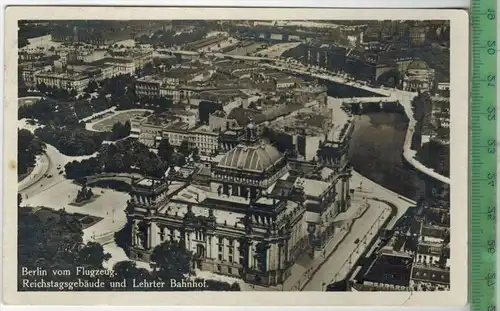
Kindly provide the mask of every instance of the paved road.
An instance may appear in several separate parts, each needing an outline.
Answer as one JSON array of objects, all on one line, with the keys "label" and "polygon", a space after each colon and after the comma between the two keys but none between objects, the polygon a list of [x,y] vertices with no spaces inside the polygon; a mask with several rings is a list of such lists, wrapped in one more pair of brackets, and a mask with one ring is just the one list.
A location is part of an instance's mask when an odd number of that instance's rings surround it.
[{"label": "paved road", "polygon": [[416,205],[416,202],[398,194],[390,190],[363,176],[354,170],[350,181],[350,185],[351,189],[355,189],[355,195],[367,198],[367,199],[372,198],[376,199],[383,200],[393,203],[397,208],[397,213],[390,221],[387,226],[388,229],[391,229],[397,221],[400,218],[404,215],[409,208]]},{"label": "paved road", "polygon": [[[47,145],[44,161],[44,173],[39,174],[30,184],[18,190],[23,195],[23,199],[26,198],[32,197],[46,190],[64,180],[65,180],[64,176],[59,174],[58,166],[60,165],[63,170],[65,163],[63,158],[56,148],[50,145]],[[51,179],[43,176],[46,174],[47,176],[52,175]]]},{"label": "paved road", "polygon": [[[355,221],[350,231],[346,236],[342,243],[337,248],[314,274],[302,291],[324,291],[326,285],[330,284],[335,280],[342,280],[353,267],[352,266],[361,255],[372,239],[376,238],[380,227],[390,214],[390,208],[384,204],[378,204],[372,201],[368,209],[365,214]],[[358,243],[354,242],[359,239]]]},{"label": "paved road", "polygon": [[43,154],[39,156],[35,165],[31,173],[18,183],[18,191],[21,192],[35,184],[42,179],[49,169],[50,161],[47,154],[43,153]]},{"label": "paved road", "polygon": [[[18,191],[23,195],[23,199],[30,198],[44,192],[66,180],[64,173],[60,175],[60,171],[64,171],[64,166],[69,162],[73,160],[79,160],[92,156],[73,157],[69,157],[62,154],[54,147],[51,145],[47,144],[45,154],[43,173],[38,174],[36,178],[33,179],[33,182],[29,182],[27,185],[23,185]],[[50,178],[44,177],[45,173],[48,176],[53,175]]]}]

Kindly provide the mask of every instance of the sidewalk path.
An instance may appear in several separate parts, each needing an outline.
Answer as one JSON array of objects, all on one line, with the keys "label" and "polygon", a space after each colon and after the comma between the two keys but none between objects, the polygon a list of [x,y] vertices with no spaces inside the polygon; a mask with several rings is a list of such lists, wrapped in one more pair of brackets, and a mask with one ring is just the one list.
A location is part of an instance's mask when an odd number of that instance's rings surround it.
[{"label": "sidewalk path", "polygon": [[366,248],[374,238],[376,238],[382,224],[389,217],[391,210],[386,204],[370,201],[370,206],[362,216],[354,220],[351,228],[344,236],[342,240],[328,256],[325,262],[320,265],[320,267],[313,272],[311,277],[301,289],[304,291],[324,291],[326,286],[334,281],[343,279],[352,268],[352,264],[354,264],[363,253]]},{"label": "sidewalk path", "polygon": [[344,240],[356,218],[362,217],[371,207],[363,201],[354,201],[349,210],[350,218],[344,217],[343,213],[338,215],[334,222],[337,221],[339,226],[335,234],[325,245],[322,250],[316,251],[316,254],[323,254],[312,259],[307,253],[301,255],[291,269],[291,275],[285,282],[283,285],[283,291],[297,291],[302,289],[325,261]]},{"label": "sidewalk path", "polygon": [[29,175],[22,180],[18,183],[18,191],[20,192],[36,183],[41,179],[42,179],[49,169],[50,161],[46,153],[37,156],[35,165]]}]

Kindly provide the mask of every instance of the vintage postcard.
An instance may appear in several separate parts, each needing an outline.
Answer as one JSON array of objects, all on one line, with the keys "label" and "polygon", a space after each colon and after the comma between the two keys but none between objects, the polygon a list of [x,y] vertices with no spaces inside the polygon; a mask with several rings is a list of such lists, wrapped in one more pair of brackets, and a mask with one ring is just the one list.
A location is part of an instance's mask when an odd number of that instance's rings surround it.
[{"label": "vintage postcard", "polygon": [[467,200],[468,14],[459,10],[392,10],[68,7],[13,7],[6,9],[4,127],[4,291],[7,304],[146,305],[435,305],[465,305],[467,297]]}]

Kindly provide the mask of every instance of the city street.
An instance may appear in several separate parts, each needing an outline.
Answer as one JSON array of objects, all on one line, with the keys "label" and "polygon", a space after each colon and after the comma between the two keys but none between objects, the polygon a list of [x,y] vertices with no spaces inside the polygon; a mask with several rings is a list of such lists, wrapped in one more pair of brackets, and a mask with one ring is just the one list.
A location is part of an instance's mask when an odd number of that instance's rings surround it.
[{"label": "city street", "polygon": [[[325,286],[336,280],[342,280],[352,268],[352,266],[362,254],[372,239],[376,238],[380,227],[390,214],[390,207],[382,203],[370,201],[370,206],[364,214],[354,222],[350,231],[345,237],[338,247],[327,259],[313,275],[302,289],[302,291],[325,291]],[[355,243],[357,239],[359,243]]]},{"label": "city street", "polygon": [[355,190],[355,195],[363,197],[387,201],[393,203],[397,208],[397,214],[390,221],[387,225],[387,229],[391,229],[400,217],[404,215],[409,207],[416,205],[416,202],[400,195],[390,190],[363,176],[357,172],[353,170],[352,175],[350,182],[350,187]]},{"label": "city street", "polygon": [[20,192],[36,183],[42,179],[49,169],[50,162],[48,156],[44,153],[36,157],[36,161],[35,165],[29,175],[24,178],[23,180],[19,181],[18,187],[18,191]]},{"label": "city street", "polygon": [[[62,182],[67,181],[64,175],[64,167],[67,163],[76,160],[80,161],[84,159],[92,157],[93,155],[73,157],[61,154],[56,148],[48,144],[46,146],[46,151],[44,156],[42,156],[41,163],[42,167],[37,175],[29,182],[22,182],[19,186],[19,191],[22,195],[24,200],[31,198],[57,185]],[[31,175],[26,178],[31,178]],[[61,170],[63,173],[60,174]],[[49,178],[48,176],[53,176]]]}]

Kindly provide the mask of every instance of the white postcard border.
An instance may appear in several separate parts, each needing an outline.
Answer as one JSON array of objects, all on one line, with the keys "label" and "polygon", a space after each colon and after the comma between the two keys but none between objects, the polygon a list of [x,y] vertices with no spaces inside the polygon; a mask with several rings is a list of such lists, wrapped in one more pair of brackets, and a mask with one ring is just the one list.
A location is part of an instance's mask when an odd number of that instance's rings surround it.
[{"label": "white postcard border", "polygon": [[[12,7],[5,10],[4,79],[4,117],[3,236],[3,291],[5,303],[29,305],[136,305],[263,306],[451,306],[464,306],[468,297],[468,107],[469,90],[468,79],[469,43],[468,34],[469,30],[468,15],[464,10],[382,9],[340,9],[202,8],[74,7]],[[451,229],[451,290],[447,292],[250,292],[153,292],[17,292],[17,181],[17,147],[17,73],[17,21],[22,19],[29,20],[70,19],[205,19],[296,20],[313,19],[372,20],[376,19],[423,20],[450,20],[451,30],[450,40],[451,128]]]}]

